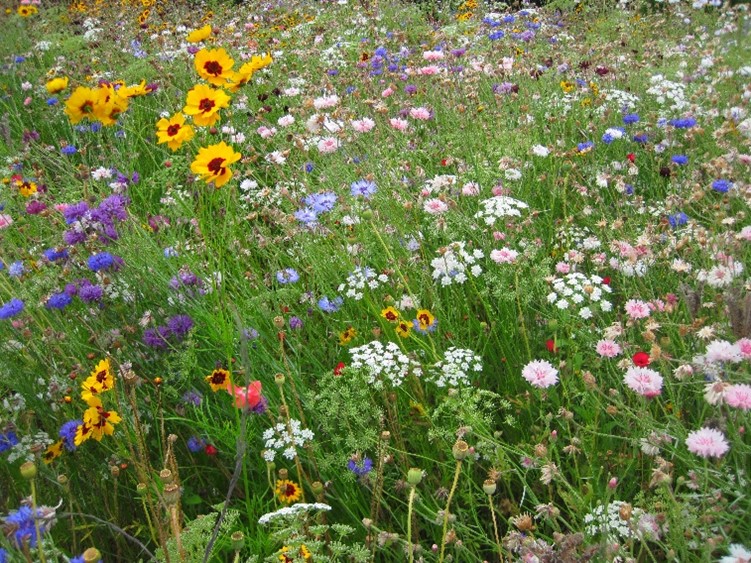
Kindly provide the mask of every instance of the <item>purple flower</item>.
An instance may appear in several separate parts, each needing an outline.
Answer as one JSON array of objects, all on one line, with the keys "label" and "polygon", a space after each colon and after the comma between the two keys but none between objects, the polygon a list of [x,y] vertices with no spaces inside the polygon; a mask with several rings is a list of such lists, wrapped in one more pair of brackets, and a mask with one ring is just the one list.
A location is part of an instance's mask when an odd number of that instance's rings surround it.
[{"label": "purple flower", "polygon": [[63,441],[66,450],[71,452],[76,450],[78,448],[75,444],[75,437],[78,427],[82,424],[82,420],[71,420],[64,423],[59,430],[59,436]]},{"label": "purple flower", "polygon": [[290,316],[289,323],[290,329],[295,330],[301,329],[303,326],[303,322],[300,318],[296,316],[292,316],[291,318]]},{"label": "purple flower", "polygon": [[194,322],[189,315],[176,315],[168,320],[168,329],[178,340],[182,340],[194,326]]},{"label": "purple flower", "polygon": [[204,440],[196,436],[191,436],[187,441],[187,446],[190,452],[195,453],[201,452],[205,448],[206,444]]},{"label": "purple flower", "polygon": [[101,286],[92,284],[87,284],[82,286],[79,290],[78,295],[81,300],[86,303],[89,303],[101,300],[103,295],[103,289]]},{"label": "purple flower", "polygon": [[355,459],[349,459],[347,466],[349,470],[359,477],[368,474],[372,470],[373,466],[372,458],[364,457],[360,463]]},{"label": "purple flower", "polygon": [[68,230],[63,235],[63,240],[66,244],[71,246],[82,243],[86,240],[86,235],[84,232],[76,230]]},{"label": "purple flower", "polygon": [[19,441],[15,432],[13,431],[7,431],[7,432],[0,434],[0,454],[10,449],[17,444]]},{"label": "purple flower", "polygon": [[292,268],[287,268],[277,272],[276,277],[277,281],[282,284],[287,284],[296,283],[300,277],[297,271]]},{"label": "purple flower", "polygon": [[303,223],[308,226],[314,226],[317,222],[317,213],[313,209],[309,207],[304,208],[299,210],[294,213],[295,218],[299,221]]},{"label": "purple flower", "polygon": [[79,203],[70,205],[65,208],[62,213],[67,225],[70,224],[83,218],[85,214],[89,211],[89,205],[85,202],[79,202]]},{"label": "purple flower", "polygon": [[146,345],[156,349],[166,349],[168,344],[167,340],[170,335],[169,329],[165,326],[158,326],[160,327],[145,329],[142,340]]},{"label": "purple flower", "polygon": [[350,186],[350,192],[353,197],[362,197],[365,199],[370,199],[371,196],[376,193],[377,189],[377,185],[373,182],[365,179],[361,179],[352,183]]},{"label": "purple flower", "polygon": [[184,393],[182,397],[183,402],[195,406],[200,406],[202,399],[202,394],[195,390],[191,390]]},{"label": "purple flower", "polygon": [[37,200],[32,200],[26,207],[26,212],[31,215],[36,215],[47,209],[47,205],[42,202]]},{"label": "purple flower", "polygon": [[87,262],[88,266],[91,270],[96,272],[102,270],[110,268],[114,263],[114,257],[110,253],[106,252],[101,253],[90,256]]},{"label": "purple flower", "polygon": [[343,303],[343,299],[338,296],[331,300],[326,296],[325,296],[318,300],[318,305],[320,309],[324,312],[329,313],[333,313],[337,312]]},{"label": "purple flower", "polygon": [[62,310],[72,302],[71,296],[64,292],[60,292],[62,293],[57,293],[50,296],[45,305],[48,309],[58,309]]},{"label": "purple flower", "polygon": [[718,179],[713,181],[711,187],[716,191],[722,193],[726,193],[730,190],[733,185],[732,182],[725,179]]},{"label": "purple flower", "polygon": [[[21,299],[14,298],[9,301],[0,307],[0,319],[8,319],[13,317],[17,315],[22,311],[24,307],[24,303]],[[0,440],[0,446],[3,444]]]}]

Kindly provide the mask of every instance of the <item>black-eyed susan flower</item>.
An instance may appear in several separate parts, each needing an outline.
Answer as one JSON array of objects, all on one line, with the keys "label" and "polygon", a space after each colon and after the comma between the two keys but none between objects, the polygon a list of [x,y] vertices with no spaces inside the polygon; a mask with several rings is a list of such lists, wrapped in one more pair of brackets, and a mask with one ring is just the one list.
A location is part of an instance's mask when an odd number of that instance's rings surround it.
[{"label": "black-eyed susan flower", "polygon": [[60,92],[68,87],[69,79],[68,77],[57,77],[48,81],[45,85],[46,89],[49,94],[56,94]]},{"label": "black-eyed susan flower", "polygon": [[77,429],[74,442],[77,447],[82,443],[90,438],[100,441],[104,435],[112,435],[114,432],[114,425],[120,423],[122,419],[115,411],[109,411],[104,408],[102,402],[97,396],[93,396],[87,401],[89,408],[84,412],[82,424]]},{"label": "black-eyed susan flower", "polygon": [[29,197],[37,192],[37,185],[35,182],[28,180],[22,181],[17,183],[19,193],[24,197]]},{"label": "black-eyed susan flower", "polygon": [[350,326],[343,331],[339,334],[339,342],[342,346],[347,344],[355,338],[357,334],[357,332],[354,328]]},{"label": "black-eyed susan flower", "polygon": [[214,392],[222,389],[228,391],[231,384],[230,373],[228,370],[222,368],[214,369],[211,374],[205,377],[205,379],[209,384]]},{"label": "black-eyed susan flower", "polygon": [[400,315],[398,311],[394,307],[390,306],[381,311],[381,316],[385,319],[390,322],[397,322]]},{"label": "black-eyed susan flower", "polygon": [[63,441],[59,440],[48,447],[42,456],[42,458],[45,464],[49,464],[55,459],[62,455],[63,449]]},{"label": "black-eyed susan flower", "polygon": [[399,321],[396,326],[396,332],[399,337],[404,338],[409,336],[412,329],[412,324],[406,321]]},{"label": "black-eyed susan flower", "polygon": [[204,181],[214,184],[215,188],[219,188],[228,182],[232,177],[232,172],[228,166],[241,159],[242,154],[235,152],[232,147],[223,142],[200,149],[198,154],[191,165],[191,171],[201,176]]},{"label": "black-eyed susan flower", "polygon": [[280,501],[286,504],[291,504],[299,500],[302,496],[302,488],[296,483],[289,480],[281,479],[277,481],[275,491]]},{"label": "black-eyed susan flower", "polygon": [[187,93],[186,105],[183,109],[184,113],[193,117],[194,124],[200,126],[213,126],[220,118],[219,110],[228,107],[231,98],[221,89],[214,89],[205,85],[199,84]]},{"label": "black-eyed susan flower", "polygon": [[167,143],[167,146],[174,151],[178,149],[183,143],[192,139],[194,135],[194,130],[190,125],[186,125],[184,116],[179,112],[169,119],[163,118],[157,122],[157,132],[158,144]]},{"label": "black-eyed susan flower", "polygon": [[73,124],[79,123],[82,119],[87,118],[91,119],[94,113],[94,108],[99,98],[99,93],[97,90],[85,87],[77,87],[66,102],[65,112]]},{"label": "black-eyed susan flower", "polygon": [[572,82],[563,80],[565,81],[560,81],[560,87],[563,91],[564,93],[568,93],[572,92],[575,88],[576,84]]},{"label": "black-eyed susan flower", "polygon": [[232,75],[232,68],[235,62],[223,48],[209,50],[203,49],[196,54],[194,60],[194,65],[196,70],[199,75],[210,83],[216,86],[222,86]]},{"label": "black-eyed susan flower", "polygon": [[435,318],[429,310],[423,309],[419,309],[417,312],[416,317],[413,321],[413,327],[418,331],[422,333],[432,332],[435,328],[437,323]]},{"label": "black-eyed susan flower", "polygon": [[190,43],[197,43],[205,40],[209,38],[212,32],[211,26],[207,24],[201,28],[194,30],[188,34],[186,40]]},{"label": "black-eyed susan flower", "polygon": [[18,15],[25,18],[35,14],[38,12],[38,7],[31,5],[20,5],[17,10]]}]

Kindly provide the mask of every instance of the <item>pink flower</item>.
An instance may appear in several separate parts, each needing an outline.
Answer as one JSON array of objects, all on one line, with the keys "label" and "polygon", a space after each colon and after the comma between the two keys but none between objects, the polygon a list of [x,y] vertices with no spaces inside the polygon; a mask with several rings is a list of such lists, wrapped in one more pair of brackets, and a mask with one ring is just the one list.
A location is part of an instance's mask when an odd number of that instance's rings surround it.
[{"label": "pink flower", "polygon": [[389,87],[387,88],[381,92],[381,97],[385,98],[391,96],[394,92],[395,91],[393,88]]},{"label": "pink flower", "polygon": [[335,152],[339,147],[339,141],[335,138],[331,137],[327,137],[318,141],[317,146],[319,152],[323,154],[327,154]]},{"label": "pink flower", "polygon": [[566,274],[570,272],[570,264],[567,263],[562,261],[557,263],[555,268],[557,273]]},{"label": "pink flower", "polygon": [[276,131],[276,129],[275,128],[271,128],[264,126],[262,126],[257,129],[257,133],[263,138],[266,139],[271,137],[275,135]]},{"label": "pink flower", "polygon": [[599,355],[606,358],[612,358],[618,356],[622,350],[619,344],[618,344],[613,340],[608,339],[604,339],[599,341],[596,345],[596,350]]},{"label": "pink flower", "polygon": [[314,101],[314,106],[316,110],[324,109],[333,107],[339,104],[339,97],[336,95],[330,95],[317,98]]},{"label": "pink flower", "polygon": [[430,66],[422,67],[416,70],[417,74],[422,75],[429,76],[438,74],[441,68],[436,65],[428,65]]},{"label": "pink flower", "polygon": [[558,371],[548,362],[544,360],[534,360],[527,364],[522,371],[522,377],[528,381],[533,386],[541,388],[547,388],[558,382]]},{"label": "pink flower", "polygon": [[746,411],[751,410],[751,385],[745,384],[736,384],[725,390],[724,399],[727,405]]},{"label": "pink flower", "polygon": [[727,362],[736,363],[741,361],[742,359],[739,348],[736,344],[732,344],[724,340],[714,340],[707,345],[705,356],[707,361],[712,363]]},{"label": "pink flower", "polygon": [[747,360],[751,359],[751,339],[747,338],[742,338],[735,343],[742,358]]},{"label": "pink flower", "polygon": [[635,299],[631,299],[625,303],[624,308],[627,314],[634,320],[639,319],[646,318],[650,316],[650,310],[648,304],[644,301]]},{"label": "pink flower", "polygon": [[258,406],[261,402],[261,393],[262,385],[260,381],[253,381],[246,387],[234,387],[234,389],[228,389],[228,392],[235,397],[235,404],[237,408],[243,408],[252,409]]},{"label": "pink flower", "polygon": [[469,182],[463,186],[461,192],[463,196],[475,196],[479,195],[480,191],[479,185],[475,182]]},{"label": "pink flower", "polygon": [[432,62],[438,61],[444,59],[444,52],[436,50],[434,51],[429,51],[423,52],[423,59]]},{"label": "pink flower", "polygon": [[354,120],[350,122],[354,130],[360,133],[366,133],[370,131],[375,127],[375,122],[371,119],[367,117],[360,120]]},{"label": "pink flower", "polygon": [[690,452],[705,458],[710,457],[720,457],[729,451],[729,445],[723,433],[716,429],[704,427],[689,434],[686,440],[687,447]]},{"label": "pink flower", "polygon": [[287,114],[278,119],[277,123],[282,127],[286,127],[293,124],[295,122],[295,118],[291,115]]},{"label": "pink flower", "polygon": [[399,118],[391,118],[389,121],[390,126],[395,129],[401,131],[406,131],[409,125],[409,124],[405,119]]},{"label": "pink flower", "polygon": [[11,216],[7,214],[0,214],[0,229],[4,229],[10,226],[13,222],[13,220]]},{"label": "pink flower", "polygon": [[418,107],[416,108],[411,108],[409,112],[410,117],[414,119],[421,120],[429,120],[431,117],[431,111],[424,107]]},{"label": "pink flower", "polygon": [[511,263],[515,262],[517,258],[519,253],[516,251],[505,246],[503,249],[490,251],[490,258],[495,262],[500,264],[503,263]]},{"label": "pink flower", "polygon": [[428,213],[432,215],[438,215],[443,213],[448,210],[448,205],[440,199],[434,198],[428,200],[424,202],[424,210]]},{"label": "pink flower", "polygon": [[663,381],[663,378],[654,370],[644,367],[630,367],[627,371],[624,377],[624,383],[635,392],[649,398],[660,395]]}]

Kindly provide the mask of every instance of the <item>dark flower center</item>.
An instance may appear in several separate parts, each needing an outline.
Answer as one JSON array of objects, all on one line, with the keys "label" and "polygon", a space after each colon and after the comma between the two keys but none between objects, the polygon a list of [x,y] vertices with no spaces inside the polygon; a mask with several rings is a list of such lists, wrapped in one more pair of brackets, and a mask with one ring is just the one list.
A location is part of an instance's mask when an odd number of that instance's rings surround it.
[{"label": "dark flower center", "polygon": [[290,497],[294,496],[296,493],[296,486],[292,484],[287,484],[284,490],[284,492],[285,496]]},{"label": "dark flower center", "polygon": [[220,63],[216,61],[208,61],[204,64],[204,68],[207,73],[215,76],[219,76],[223,73],[223,69]]},{"label": "dark flower center", "polygon": [[215,103],[212,99],[208,98],[205,98],[200,101],[198,107],[201,111],[205,113],[210,111],[210,110],[214,108],[215,104]]},{"label": "dark flower center", "polygon": [[218,175],[222,174],[224,171],[222,165],[225,159],[220,157],[216,157],[209,162],[207,166],[208,170],[212,172],[213,174]]},{"label": "dark flower center", "polygon": [[[222,384],[225,380],[225,374],[222,372],[217,371],[212,374],[211,382],[214,384]],[[210,162],[209,166],[210,168],[211,164]]]},{"label": "dark flower center", "polygon": [[86,100],[80,108],[80,111],[85,114],[91,113],[93,110],[93,102],[89,100]]},{"label": "dark flower center", "polygon": [[175,136],[179,131],[181,127],[179,124],[172,124],[174,125],[170,125],[167,129],[167,134],[170,136]]}]

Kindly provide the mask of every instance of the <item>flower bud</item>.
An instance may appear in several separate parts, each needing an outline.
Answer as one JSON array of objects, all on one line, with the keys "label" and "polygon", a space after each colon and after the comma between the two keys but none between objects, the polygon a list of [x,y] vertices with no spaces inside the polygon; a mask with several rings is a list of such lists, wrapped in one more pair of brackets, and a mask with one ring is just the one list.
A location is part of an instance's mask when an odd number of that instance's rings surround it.
[{"label": "flower bud", "polygon": [[288,478],[288,470],[284,468],[283,468],[279,470],[278,474],[278,478],[281,480],[287,480]]},{"label": "flower bud", "polygon": [[410,486],[413,487],[417,486],[421,481],[423,476],[422,470],[418,468],[409,468],[407,475],[407,481]]},{"label": "flower bud", "polygon": [[63,474],[57,476],[57,481],[61,486],[66,487],[68,484],[69,480],[67,476]]},{"label": "flower bud", "polygon": [[324,485],[320,481],[316,481],[311,484],[311,489],[314,495],[318,496],[324,493]]},{"label": "flower bud", "polygon": [[33,480],[37,475],[37,469],[36,465],[32,462],[26,462],[20,466],[20,471],[21,475],[24,479],[29,480]]},{"label": "flower bud", "polygon": [[113,477],[117,478],[120,474],[120,470],[119,466],[115,465],[111,465],[113,466],[110,466],[110,472]]},{"label": "flower bud", "polygon": [[483,481],[483,490],[488,496],[493,495],[496,491],[497,487],[496,482],[491,479],[490,479]]},{"label": "flower bud", "polygon": [[99,550],[95,547],[91,547],[84,551],[83,555],[83,559],[84,563],[95,563],[101,560],[101,554]]},{"label": "flower bud", "polygon": [[286,379],[284,374],[280,373],[277,373],[274,377],[275,383],[280,386],[284,385]]},{"label": "flower bud", "polygon": [[462,440],[458,440],[452,447],[452,453],[454,457],[457,461],[461,461],[465,459],[469,453],[469,446],[466,442]]},{"label": "flower bud", "polygon": [[273,320],[273,322],[274,326],[278,329],[282,329],[285,325],[285,321],[283,317],[281,316],[275,316]]},{"label": "flower bud", "polygon": [[146,494],[147,489],[147,485],[144,483],[138,483],[136,487],[136,492],[138,495],[142,495]]},{"label": "flower bud", "polygon": [[244,546],[245,540],[243,531],[236,531],[231,534],[231,538],[232,546],[233,550],[237,552],[241,550]]},{"label": "flower bud", "polygon": [[180,498],[180,490],[179,485],[172,483],[166,485],[163,492],[165,504],[168,506],[175,506]]},{"label": "flower bud", "polygon": [[173,477],[172,473],[169,469],[165,468],[160,471],[159,476],[163,483],[165,484],[169,484],[173,482]]}]

